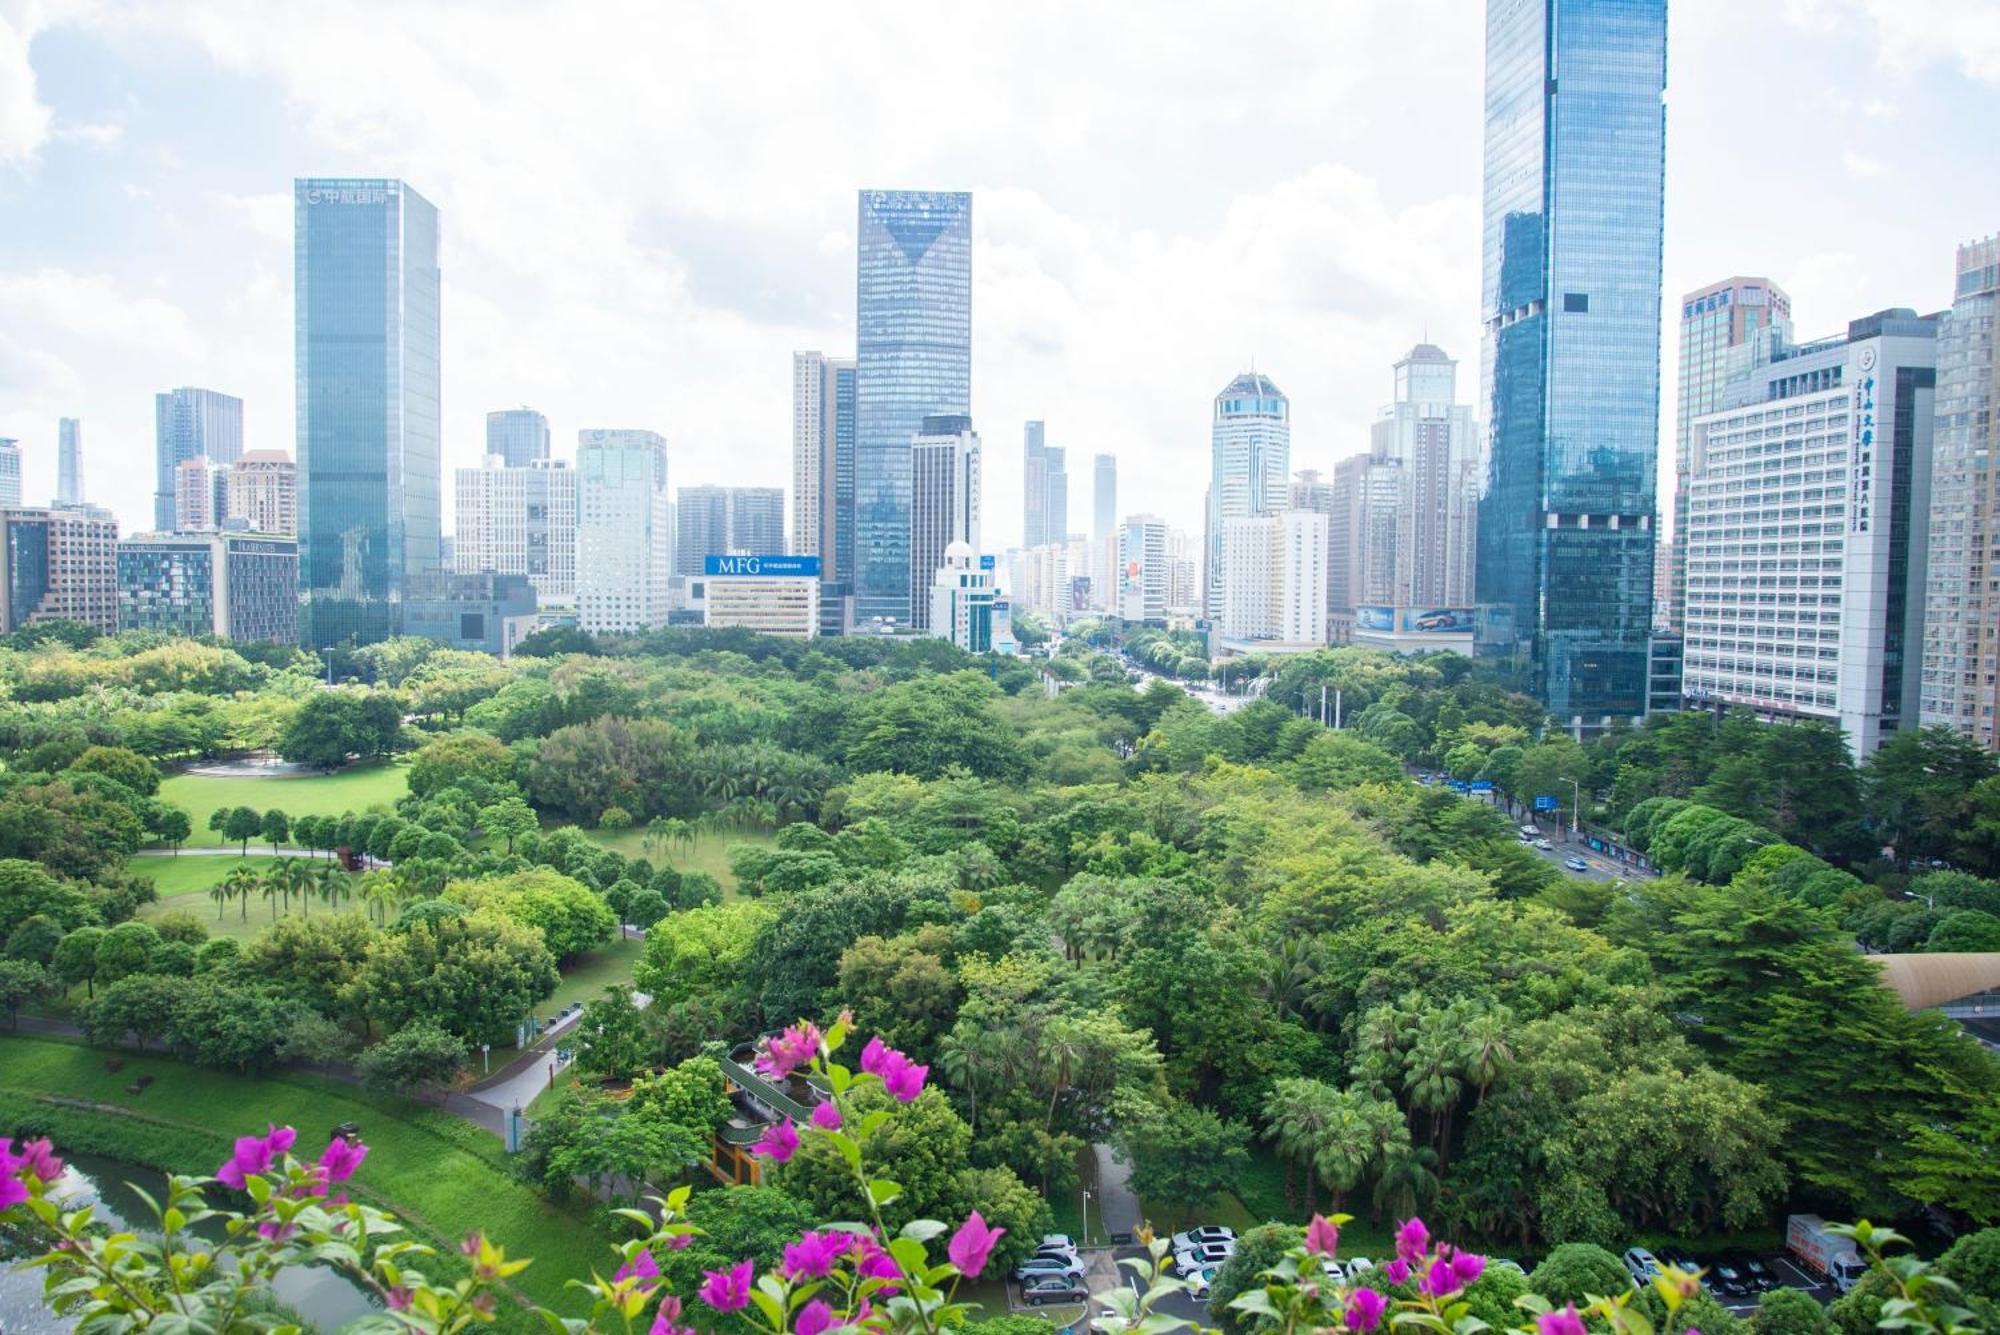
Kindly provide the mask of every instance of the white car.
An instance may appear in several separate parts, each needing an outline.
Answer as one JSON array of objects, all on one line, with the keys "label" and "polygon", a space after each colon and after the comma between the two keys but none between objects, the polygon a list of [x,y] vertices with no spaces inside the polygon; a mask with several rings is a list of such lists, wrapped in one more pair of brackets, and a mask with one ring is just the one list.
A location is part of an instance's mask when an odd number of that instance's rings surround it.
[{"label": "white car", "polygon": [[1209,1267],[1186,1273],[1183,1277],[1187,1283],[1189,1296],[1201,1302],[1208,1299],[1217,1268]]},{"label": "white car", "polygon": [[1180,1251],[1215,1243],[1234,1243],[1236,1235],[1229,1227],[1208,1225],[1195,1227],[1172,1236],[1171,1243],[1173,1250]]},{"label": "white car", "polygon": [[1362,1282],[1367,1273],[1374,1270],[1375,1266],[1371,1259],[1364,1256],[1357,1256],[1349,1260],[1346,1264],[1345,1271],[1346,1277],[1350,1283],[1358,1283]]},{"label": "white car", "polygon": [[1632,1279],[1635,1288],[1645,1288],[1652,1279],[1662,1273],[1662,1268],[1657,1258],[1648,1249],[1633,1246],[1624,1252],[1622,1259],[1625,1268]]},{"label": "white car", "polygon": [[1179,1249],[1174,1252],[1175,1269],[1183,1276],[1222,1265],[1233,1255],[1235,1244],[1233,1239],[1226,1242],[1213,1242],[1186,1249]]},{"label": "white car", "polygon": [[1543,851],[1553,851],[1554,846],[1552,842],[1546,838],[1538,838],[1533,841],[1533,846],[1537,849]]}]

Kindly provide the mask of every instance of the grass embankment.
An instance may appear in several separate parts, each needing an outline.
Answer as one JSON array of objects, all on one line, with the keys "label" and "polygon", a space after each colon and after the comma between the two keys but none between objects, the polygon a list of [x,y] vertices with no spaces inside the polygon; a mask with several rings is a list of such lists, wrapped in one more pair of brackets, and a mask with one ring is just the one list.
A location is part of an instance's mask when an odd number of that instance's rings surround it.
[{"label": "grass embankment", "polygon": [[[440,1111],[370,1094],[353,1087],[305,1075],[247,1078],[188,1066],[170,1059],[126,1053],[121,1072],[106,1072],[106,1053],[63,1041],[12,1036],[0,1044],[0,1126],[44,1129],[63,1147],[94,1152],[170,1172],[208,1175],[227,1156],[232,1139],[271,1122],[296,1126],[301,1150],[315,1155],[331,1126],[350,1120],[359,1123],[372,1152],[353,1182],[357,1195],[394,1212],[457,1265],[456,1241],[481,1228],[512,1255],[535,1260],[513,1283],[523,1297],[571,1316],[583,1314],[565,1283],[607,1263],[607,1241],[582,1210],[558,1207],[508,1176],[501,1142],[470,1123]],[[139,1073],[155,1077],[140,1096],[124,1091]],[[506,1325],[525,1331],[532,1320],[523,1312],[511,1314]],[[52,1097],[91,1103],[91,1108],[66,1107],[48,1101]]]},{"label": "grass embankment", "polygon": [[406,762],[360,763],[327,775],[231,777],[184,773],[164,779],[157,796],[187,812],[194,829],[186,847],[228,847],[232,843],[205,826],[212,812],[221,807],[247,806],[260,812],[273,808],[282,809],[290,817],[360,813],[378,806],[385,810],[408,791]]},{"label": "grass embankment", "polygon": [[683,872],[700,871],[715,877],[722,887],[725,899],[733,900],[737,894],[736,879],[728,866],[727,853],[730,847],[741,844],[769,847],[775,844],[775,835],[764,832],[703,832],[688,844],[646,847],[644,829],[635,828],[621,831],[589,830],[582,831],[591,842],[630,858],[644,857],[656,865],[663,863]]}]

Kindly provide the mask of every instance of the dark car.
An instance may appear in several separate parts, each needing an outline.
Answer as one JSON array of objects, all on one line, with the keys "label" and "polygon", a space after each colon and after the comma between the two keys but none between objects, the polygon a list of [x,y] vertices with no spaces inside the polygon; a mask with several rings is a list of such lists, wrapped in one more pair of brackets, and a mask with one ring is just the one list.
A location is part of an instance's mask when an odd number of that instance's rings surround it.
[{"label": "dark car", "polygon": [[1759,1293],[1774,1290],[1781,1286],[1781,1282],[1771,1265],[1754,1256],[1735,1252],[1727,1258],[1743,1275],[1747,1284]]},{"label": "dark car", "polygon": [[1025,1281],[1022,1286],[1023,1297],[1030,1306],[1037,1306],[1052,1303],[1076,1303],[1085,1301],[1088,1297],[1087,1290],[1078,1282],[1058,1276],[1046,1276]]},{"label": "dark car", "polygon": [[1084,1272],[1079,1260],[1067,1257],[1044,1257],[1039,1255],[1030,1258],[1015,1269],[1014,1278],[1024,1283],[1029,1283],[1045,1278],[1058,1278],[1067,1281],[1080,1281]]},{"label": "dark car", "polygon": [[1699,1266],[1693,1256],[1679,1248],[1665,1247],[1656,1250],[1655,1255],[1662,1265],[1690,1272],[1697,1270]]},{"label": "dark car", "polygon": [[1718,1297],[1739,1298],[1747,1296],[1756,1290],[1747,1282],[1746,1274],[1728,1258],[1715,1258],[1707,1267],[1707,1284]]}]

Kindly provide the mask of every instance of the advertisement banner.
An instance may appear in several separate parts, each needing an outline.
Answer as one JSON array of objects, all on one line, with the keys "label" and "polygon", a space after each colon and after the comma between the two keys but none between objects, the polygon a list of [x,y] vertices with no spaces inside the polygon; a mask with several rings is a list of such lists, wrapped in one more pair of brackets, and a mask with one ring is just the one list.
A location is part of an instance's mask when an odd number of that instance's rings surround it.
[{"label": "advertisement banner", "polygon": [[1402,611],[1402,631],[1422,633],[1471,633],[1474,629],[1474,610],[1470,608],[1409,608]]},{"label": "advertisement banner", "polygon": [[763,555],[711,555],[704,557],[704,574],[709,577],[748,576],[777,577],[819,577],[821,573],[821,558],[816,555],[767,554]]},{"label": "advertisement banner", "polygon": [[1364,605],[1355,607],[1355,624],[1358,629],[1377,631],[1393,631],[1395,626],[1395,609],[1387,606]]}]

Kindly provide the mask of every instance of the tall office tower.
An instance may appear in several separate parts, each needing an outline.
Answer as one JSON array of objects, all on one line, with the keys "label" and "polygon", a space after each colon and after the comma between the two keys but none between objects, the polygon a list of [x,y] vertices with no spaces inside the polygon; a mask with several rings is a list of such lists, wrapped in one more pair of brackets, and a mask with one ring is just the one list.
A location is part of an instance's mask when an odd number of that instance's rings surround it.
[{"label": "tall office tower", "polygon": [[22,454],[16,438],[0,437],[0,508],[17,507],[21,504],[21,484]]},{"label": "tall office tower", "polygon": [[1481,462],[1477,429],[1469,406],[1456,404],[1456,362],[1434,345],[1420,344],[1394,366],[1395,401],[1382,409],[1372,430],[1373,454],[1399,464],[1401,492],[1397,508],[1393,604],[1414,609],[1465,606],[1471,604]]},{"label": "tall office tower", "polygon": [[83,461],[83,435],[80,419],[64,417],[59,420],[58,461],[58,478],[55,502],[56,506],[75,506],[84,502]]},{"label": "tall office tower", "polygon": [[[1672,609],[1675,573],[1672,544],[1663,538],[1656,546],[1655,559],[1653,625],[1656,633],[1678,633],[1667,623]],[[1681,572],[1684,578],[1684,565]]]},{"label": "tall office tower", "polygon": [[1691,703],[1748,708],[1764,716],[1821,719],[1837,723],[1858,760],[1919,717],[1930,486],[1939,319],[1898,308],[1850,322],[1846,334],[1793,348],[1780,346],[1723,389],[1722,407],[1691,422],[1683,692]]},{"label": "tall office tower", "polygon": [[109,511],[89,506],[70,508],[16,508],[0,511],[0,633],[10,633],[27,624],[49,620],[78,620],[111,634],[117,629],[118,587],[116,557],[118,537],[116,520]]},{"label": "tall office tower", "polygon": [[298,527],[297,468],[289,454],[280,450],[251,450],[243,453],[229,470],[226,487],[226,515],[249,532],[296,536]]},{"label": "tall office tower", "polygon": [[229,640],[296,644],[298,640],[297,544],[295,539],[236,533],[157,533],[129,538],[116,544],[118,628],[166,631],[187,636],[213,635]]},{"label": "tall office tower", "polygon": [[486,454],[499,456],[507,468],[526,468],[550,458],[550,430],[546,417],[537,410],[524,406],[516,409],[492,411],[486,414]]},{"label": "tall office tower", "polygon": [[853,562],[855,361],[827,357],[815,350],[793,353],[794,422],[793,427],[793,517],[791,551],[821,557],[823,597],[831,592],[825,586],[848,580]]},{"label": "tall office tower", "polygon": [[1113,534],[1117,527],[1117,460],[1113,454],[1101,453],[1093,457],[1093,522],[1091,533],[1092,539],[1102,539]]},{"label": "tall office tower", "polygon": [[1168,584],[1167,607],[1170,612],[1182,613],[1191,617],[1200,615],[1204,593],[1202,579],[1206,544],[1184,529],[1169,529],[1167,535]]},{"label": "tall office tower", "polygon": [[366,644],[396,633],[404,597],[440,573],[440,337],[439,226],[437,209],[404,182],[391,179],[300,179],[295,182],[295,349],[302,642],[315,649],[347,641]]},{"label": "tall office tower", "polygon": [[761,555],[786,553],[785,514],[785,493],[782,487],[734,487],[728,489],[728,550]]},{"label": "tall office tower", "polygon": [[712,485],[679,487],[674,508],[675,549],[673,563],[673,573],[683,576],[702,575],[706,556],[732,552],[729,536],[729,488]]},{"label": "tall office tower", "polygon": [[579,626],[590,633],[640,630],[665,624],[668,611],[672,518],[667,486],[667,454],[665,438],[649,430],[593,429],[580,431],[576,468],[577,522],[575,583]]},{"label": "tall office tower", "polygon": [[538,606],[573,603],[576,595],[577,487],[575,471],[565,461],[542,458],[523,466],[508,466],[499,454],[488,454],[481,467],[455,470],[456,526],[452,568],[459,574],[499,573],[527,576],[537,595]]},{"label": "tall office tower", "polygon": [[913,623],[920,629],[930,631],[935,577],[944,564],[945,552],[955,543],[965,544],[976,557],[981,552],[981,442],[968,417],[961,415],[929,415],[911,444],[912,474],[911,586],[928,592],[913,608]]},{"label": "tall office tower", "polygon": [[[1742,357],[1731,352],[1762,337],[1788,345],[1792,337],[1789,297],[1775,283],[1761,277],[1733,277],[1684,295],[1681,306],[1677,408],[1671,570],[1665,579],[1671,605],[1664,610],[1665,624],[1677,634],[1682,628],[1685,610],[1685,544],[1686,500],[1689,477],[1689,435],[1693,419],[1720,408],[1724,391],[1733,374],[1740,373]],[[1655,622],[1662,620],[1662,609],[1655,608]]]},{"label": "tall office tower", "polygon": [[220,529],[228,515],[226,490],[228,469],[205,456],[197,456],[183,461],[176,467],[175,511],[170,530],[185,533],[211,532]]},{"label": "tall office tower", "polygon": [[1489,438],[1488,480],[1478,516],[1478,601],[1485,606],[1482,649],[1515,654],[1525,681],[1564,726],[1581,733],[1645,711],[1655,519],[1665,112],[1666,0],[1490,0],[1487,7],[1482,382]]},{"label": "tall office tower", "polygon": [[154,500],[154,528],[164,531],[176,528],[177,469],[183,461],[203,456],[227,468],[243,454],[243,400],[204,388],[183,387],[156,394],[156,488]]},{"label": "tall office tower", "polygon": [[971,413],[971,195],[963,193],[864,190],[859,195],[855,417],[855,545],[853,575],[856,621],[871,628],[910,623],[913,599],[910,583],[910,443],[926,415]]},{"label": "tall office tower", "polygon": [[1127,516],[1121,528],[1120,575],[1115,611],[1126,621],[1164,623],[1173,590],[1173,569],[1168,528],[1163,519],[1150,514]]},{"label": "tall office tower", "polygon": [[1290,469],[1289,401],[1269,378],[1253,371],[1235,377],[1215,398],[1213,407],[1211,476],[1207,508],[1207,556],[1204,577],[1206,613],[1210,620],[1220,619],[1227,572],[1223,530],[1230,519],[1261,517],[1280,511],[1287,504]]},{"label": "tall office tower", "polygon": [[1045,422],[1038,420],[1030,420],[1024,423],[1023,466],[1023,531],[1022,546],[1030,550],[1049,542],[1051,530],[1047,519],[1049,452],[1046,446]]},{"label": "tall office tower", "polygon": [[[1333,542],[1336,530],[1332,520],[1334,509],[1334,483],[1317,469],[1302,469],[1295,473],[1289,486],[1289,509],[1328,515],[1326,561],[1329,574],[1325,582],[1328,596],[1327,610],[1330,615],[1336,608],[1334,580],[1335,553]],[[1343,583],[1338,592],[1344,597],[1347,589]],[[1344,535],[1346,531],[1344,525],[1339,531]]]},{"label": "tall office tower", "polygon": [[2000,593],[1993,582],[2000,569],[1991,549],[2000,538],[2000,361],[2000,235],[1957,248],[1953,303],[1942,321],[1937,342],[1934,466],[1929,532],[1929,565],[1923,647],[1921,712],[1923,725],[1948,725],[1989,748],[2000,747],[1996,713],[2000,701]]},{"label": "tall office tower", "polygon": [[1405,489],[1404,466],[1395,459],[1370,453],[1351,456],[1335,466],[1328,526],[1329,553],[1327,587],[1330,609],[1335,613],[1351,613],[1356,606],[1394,606],[1397,592],[1398,518]]}]

